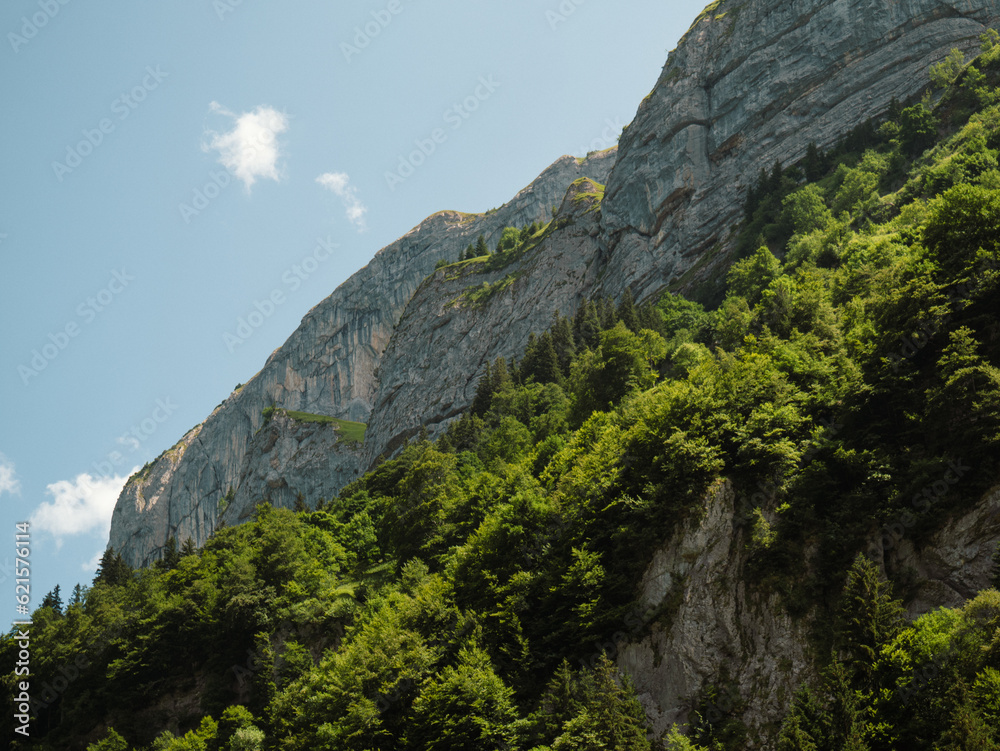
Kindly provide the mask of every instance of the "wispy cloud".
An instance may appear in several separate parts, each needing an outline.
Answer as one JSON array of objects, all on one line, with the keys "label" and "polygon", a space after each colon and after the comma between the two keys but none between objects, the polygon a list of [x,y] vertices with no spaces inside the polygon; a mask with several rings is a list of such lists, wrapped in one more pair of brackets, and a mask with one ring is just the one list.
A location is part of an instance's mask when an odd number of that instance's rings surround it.
[{"label": "wispy cloud", "polygon": [[0,496],[5,493],[16,494],[20,493],[20,482],[16,475],[15,464],[0,452]]},{"label": "wispy cloud", "polygon": [[221,133],[206,131],[208,140],[203,149],[219,151],[219,162],[244,183],[248,192],[256,181],[264,178],[278,181],[280,177],[278,161],[282,154],[278,136],[289,129],[288,116],[268,106],[260,106],[251,112],[237,114],[226,109],[217,102],[211,102],[210,107],[213,112],[231,118],[235,124],[231,130]]},{"label": "wispy cloud", "polygon": [[105,552],[105,549],[99,549],[92,559],[82,564],[81,565],[81,569],[86,572],[95,573]]},{"label": "wispy cloud", "polygon": [[322,174],[316,179],[317,183],[331,191],[341,199],[345,209],[348,220],[357,227],[359,231],[364,231],[366,227],[365,216],[367,212],[367,208],[359,198],[356,187],[350,185],[350,179],[348,174],[335,172]]},{"label": "wispy cloud", "polygon": [[52,501],[44,502],[37,507],[31,517],[32,529],[48,532],[56,538],[57,544],[61,545],[64,537],[98,532],[105,536],[109,533],[112,515],[118,497],[127,479],[120,476],[95,478],[86,473],[77,476],[73,481],[63,480],[47,486],[47,493],[53,497]]}]

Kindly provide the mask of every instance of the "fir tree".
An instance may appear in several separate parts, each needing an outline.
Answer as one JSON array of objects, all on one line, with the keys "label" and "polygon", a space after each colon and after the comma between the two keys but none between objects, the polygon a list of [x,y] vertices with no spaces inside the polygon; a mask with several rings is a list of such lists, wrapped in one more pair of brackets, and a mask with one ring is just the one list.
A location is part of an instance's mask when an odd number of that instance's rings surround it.
[{"label": "fir tree", "polygon": [[618,320],[622,321],[628,329],[635,333],[640,330],[639,321],[635,306],[632,292],[630,288],[626,288],[616,312]]},{"label": "fir tree", "polygon": [[867,690],[874,687],[876,669],[882,647],[897,636],[905,624],[903,604],[891,597],[891,584],[883,580],[876,565],[865,554],[858,554],[849,572],[846,586],[842,598],[840,640],[856,682]]},{"label": "fir tree", "polygon": [[807,152],[803,163],[806,179],[810,182],[814,182],[820,180],[824,175],[826,171],[823,157],[818,148],[814,142],[810,142],[807,148]]},{"label": "fir tree", "polygon": [[63,611],[63,604],[60,592],[60,585],[57,584],[50,592],[45,595],[41,603],[41,607],[46,607],[50,608],[56,613],[61,615]]},{"label": "fir tree", "polygon": [[598,299],[597,304],[597,311],[601,330],[605,331],[614,327],[618,321],[616,309],[612,299],[608,297],[603,297]]},{"label": "fir tree", "polygon": [[70,606],[81,604],[84,602],[86,592],[81,584],[77,583],[74,587],[71,596],[70,603],[69,601]]},{"label": "fir tree", "polygon": [[87,746],[87,751],[129,751],[129,745],[123,737],[112,728],[109,728],[104,738],[98,742]]},{"label": "fir tree", "polygon": [[818,751],[818,747],[811,734],[802,727],[802,720],[800,716],[793,713],[786,720],[782,727],[777,748],[781,751]]},{"label": "fir tree", "polygon": [[770,173],[767,178],[766,193],[776,193],[781,190],[782,185],[783,169],[780,160],[776,160]]},{"label": "fir tree", "polygon": [[471,414],[478,416],[484,415],[488,410],[491,403],[494,390],[494,383],[492,363],[487,362],[484,374],[478,383],[475,396],[470,407]]},{"label": "fir tree", "polygon": [[520,382],[533,381],[537,383],[561,383],[563,378],[552,336],[549,332],[544,332],[541,337],[536,338],[532,335],[529,340],[519,371]]},{"label": "fir tree", "polygon": [[197,549],[193,540],[190,535],[185,541],[181,549],[181,556],[186,557],[192,555],[197,555]]},{"label": "fir tree", "polygon": [[475,257],[489,256],[490,252],[484,237],[481,233],[476,241],[475,250]]},{"label": "fir tree", "polygon": [[99,582],[111,586],[124,586],[132,577],[132,570],[124,560],[120,553],[114,551],[113,547],[109,547],[103,554],[94,579],[95,584]]},{"label": "fir tree", "polygon": [[666,334],[666,329],[664,319],[655,306],[648,302],[638,307],[638,326],[640,330],[645,329],[654,331],[662,336]]},{"label": "fir tree", "polygon": [[804,683],[796,692],[788,715],[782,727],[778,745],[778,751],[815,751],[827,747],[826,739],[830,724],[830,716],[826,704],[816,691]]},{"label": "fir tree", "polygon": [[826,691],[829,696],[828,710],[829,714],[829,725],[827,739],[827,747],[833,749],[843,749],[843,751],[863,751],[867,749],[862,740],[865,727],[860,699],[857,691],[851,686],[851,677],[847,667],[841,662],[835,661],[824,673]]},{"label": "fir tree", "polygon": [[576,345],[571,321],[556,311],[554,315],[551,334],[560,369],[563,374],[568,376],[571,362],[576,354]]},{"label": "fir tree", "polygon": [[181,557],[178,548],[176,539],[172,534],[166,542],[161,559],[157,563],[157,568],[168,571],[175,569]]},{"label": "fir tree", "polygon": [[985,721],[968,695],[967,687],[960,685],[959,692],[962,698],[956,705],[951,717],[950,725],[943,733],[939,742],[935,747],[938,751],[1000,751],[1000,746],[995,739],[996,728],[991,728]]},{"label": "fir tree", "polygon": [[601,326],[596,304],[591,300],[581,304],[574,318],[573,331],[575,341],[579,347],[595,349],[599,342]]}]

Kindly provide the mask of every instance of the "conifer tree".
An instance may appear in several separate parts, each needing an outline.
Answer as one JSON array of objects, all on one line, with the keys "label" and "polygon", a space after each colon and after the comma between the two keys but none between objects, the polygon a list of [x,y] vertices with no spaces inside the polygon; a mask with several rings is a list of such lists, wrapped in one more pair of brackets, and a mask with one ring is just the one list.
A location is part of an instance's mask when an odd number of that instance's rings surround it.
[{"label": "conifer tree", "polygon": [[63,604],[60,592],[60,585],[57,584],[50,592],[45,595],[41,603],[41,607],[46,607],[50,608],[56,613],[61,615],[63,611]]},{"label": "conifer tree", "polygon": [[556,310],[551,329],[551,334],[560,369],[563,375],[569,375],[570,364],[576,353],[576,345],[571,322],[569,318],[564,317]]},{"label": "conifer tree", "polygon": [[636,334],[640,330],[639,321],[635,306],[632,292],[630,288],[626,288],[621,300],[617,309],[617,318],[624,323],[627,328]]},{"label": "conifer tree", "polygon": [[959,691],[963,696],[952,713],[950,725],[942,734],[940,741],[935,747],[938,751],[1000,751],[1000,746],[995,739],[996,728],[991,728],[985,721],[971,700],[964,685],[960,685]]},{"label": "conifer tree", "polygon": [[651,330],[661,335],[665,335],[666,329],[663,316],[659,312],[654,305],[648,302],[637,308],[638,316],[638,328]]},{"label": "conifer tree", "polygon": [[181,549],[181,556],[184,557],[197,554],[197,549],[192,538],[189,536],[185,541]]},{"label": "conifer tree", "polygon": [[597,309],[601,330],[605,331],[614,327],[618,321],[616,307],[610,297],[600,297],[597,302]]},{"label": "conifer tree", "polygon": [[827,738],[827,747],[847,751],[866,751],[867,747],[863,742],[863,732],[865,728],[859,694],[851,685],[851,676],[847,668],[842,662],[835,661],[824,673],[825,687],[829,697],[828,709],[829,713],[829,726]]},{"label": "conifer tree", "polygon": [[524,358],[521,363],[519,375],[521,383],[531,380],[537,383],[561,383],[563,378],[552,336],[549,332],[544,332],[541,337],[536,338],[532,335],[529,339]]},{"label": "conifer tree", "polygon": [[494,392],[494,381],[492,364],[487,361],[485,371],[478,384],[475,396],[470,407],[470,411],[473,415],[480,416],[484,415],[488,410],[492,400],[492,396]]},{"label": "conifer tree", "polygon": [[181,557],[178,548],[175,536],[171,535],[166,542],[161,560],[157,562],[157,567],[163,570],[169,571],[175,569]]},{"label": "conifer tree", "polygon": [[113,728],[109,728],[104,738],[98,742],[87,746],[87,751],[129,751],[129,746],[126,740],[118,733]]},{"label": "conifer tree", "polygon": [[804,170],[807,181],[814,182],[820,180],[824,175],[825,171],[824,166],[824,160],[815,142],[810,142],[807,148],[807,152],[804,161]]},{"label": "conifer tree", "polygon": [[124,560],[120,553],[116,553],[110,545],[103,555],[99,564],[94,581],[96,583],[100,582],[112,586],[123,586],[132,578],[132,570]]},{"label": "conifer tree", "polygon": [[475,249],[475,257],[480,257],[489,255],[490,253],[484,236],[480,234],[476,242]]},{"label": "conifer tree", "polygon": [[767,179],[767,193],[775,193],[779,191],[782,185],[783,169],[780,160],[776,160],[773,166],[770,174]]},{"label": "conifer tree", "polygon": [[904,611],[901,602],[892,598],[890,583],[882,579],[878,569],[868,556],[859,553],[849,572],[846,586],[842,597],[840,638],[842,647],[847,657],[847,664],[854,676],[854,682],[867,690],[874,687],[876,669],[882,647],[896,637],[905,624]]},{"label": "conifer tree", "polygon": [[598,346],[601,329],[601,324],[596,305],[593,300],[588,300],[580,306],[574,318],[573,332],[575,341],[578,347],[593,349]]},{"label": "conifer tree", "polygon": [[778,751],[816,751],[827,747],[826,739],[830,723],[829,711],[823,699],[808,684],[803,684],[797,691],[779,737]]}]

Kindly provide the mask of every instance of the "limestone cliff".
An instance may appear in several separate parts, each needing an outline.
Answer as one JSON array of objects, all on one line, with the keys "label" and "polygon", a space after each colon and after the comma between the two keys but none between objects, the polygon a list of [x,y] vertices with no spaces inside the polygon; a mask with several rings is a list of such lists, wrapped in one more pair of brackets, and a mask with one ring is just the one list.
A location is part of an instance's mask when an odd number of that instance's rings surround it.
[{"label": "limestone cliff", "polygon": [[778,2],[724,0],[710,4],[670,55],[657,83],[620,139],[618,159],[610,179],[603,213],[604,229],[611,252],[602,290],[616,296],[628,285],[639,299],[673,283],[683,290],[712,277],[727,260],[725,241],[741,215],[743,195],[760,170],[778,160],[789,166],[803,157],[811,141],[824,150],[856,125],[886,112],[894,98],[903,102],[927,84],[929,67],[955,47],[968,51],[977,45],[978,35],[1000,18],[1000,4],[995,0],[903,0],[886,4],[861,0],[782,0]]},{"label": "limestone cliff", "polygon": [[365,444],[366,465],[370,466],[380,456],[392,455],[406,438],[417,435],[424,426],[432,436],[469,406],[475,394],[478,378],[489,360],[520,356],[530,333],[549,328],[554,310],[570,316],[596,283],[600,205],[603,187],[583,178],[570,187],[546,236],[514,263],[496,271],[484,271],[485,262],[478,261],[447,267],[435,273],[417,290],[395,332],[380,366],[379,386]]},{"label": "limestone cliff", "polygon": [[[748,571],[751,541],[732,484],[721,481],[708,495],[702,514],[683,523],[658,550],[644,575],[638,612],[654,614],[649,623],[628,622],[614,640],[618,663],[632,677],[655,732],[690,720],[693,701],[706,685],[726,686],[715,703],[706,708],[712,722],[733,714],[748,728],[751,747],[773,748],[776,730],[800,681],[813,679],[814,662],[808,637],[809,619],[790,619],[775,592],[756,586]],[[885,560],[888,575],[910,581],[914,595],[908,604],[911,618],[942,606],[959,607],[978,592],[989,587],[990,559],[1000,537],[1000,492],[993,491],[971,509],[955,516],[919,548],[904,533],[897,537],[889,529],[873,530],[868,545],[875,560]]]},{"label": "limestone cliff", "polygon": [[[112,520],[110,543],[132,566],[144,565],[156,560],[170,535],[203,544],[217,524],[220,500],[233,488],[243,507],[267,499],[279,503],[289,495],[275,492],[274,482],[243,488],[240,479],[282,472],[301,476],[307,468],[298,464],[298,454],[289,454],[290,463],[269,471],[252,465],[251,443],[263,423],[262,410],[273,404],[285,409],[367,422],[376,389],[376,370],[396,324],[415,290],[442,258],[452,260],[482,233],[494,245],[504,227],[549,221],[552,207],[560,204],[569,185],[585,176],[605,183],[614,159],[614,149],[580,160],[563,156],[503,207],[482,215],[448,211],[433,215],[397,241],[378,252],[369,264],[341,285],[333,294],[309,311],[288,341],[271,355],[260,372],[225,400],[202,424],[140,474],[130,479],[118,500]],[[340,470],[320,482],[298,486],[320,494],[309,499],[333,495],[341,485],[332,477],[347,478],[346,467],[356,459],[353,454],[332,460]]]}]

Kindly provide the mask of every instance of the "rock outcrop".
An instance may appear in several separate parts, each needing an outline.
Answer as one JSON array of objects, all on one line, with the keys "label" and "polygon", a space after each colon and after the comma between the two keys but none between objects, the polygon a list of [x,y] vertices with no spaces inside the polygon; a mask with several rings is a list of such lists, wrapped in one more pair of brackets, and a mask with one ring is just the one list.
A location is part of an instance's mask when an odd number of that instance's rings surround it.
[{"label": "rock outcrop", "polygon": [[727,260],[725,242],[742,213],[742,199],[761,169],[779,161],[788,166],[804,157],[810,141],[823,150],[865,120],[885,114],[894,99],[903,102],[928,84],[928,68],[955,47],[967,52],[978,45],[978,35],[1000,18],[1000,4],[994,0],[908,0],[878,4],[865,0],[724,0],[710,4],[670,55],[657,84],[619,140],[619,158],[610,178],[602,217],[611,252],[602,290],[617,297],[628,285],[639,300],[673,283],[683,290],[712,277]]},{"label": "rock outcrop", "polygon": [[547,329],[555,311],[571,316],[596,283],[600,205],[603,187],[584,177],[570,187],[545,238],[515,262],[497,271],[484,271],[485,262],[474,261],[441,269],[427,279],[412,298],[383,358],[372,416],[365,442],[366,464],[370,466],[377,458],[394,454],[404,440],[426,428],[431,438],[471,404],[479,377],[490,360],[520,356],[530,333]]},{"label": "rock outcrop", "polygon": [[[656,614],[646,629],[628,623],[614,641],[619,666],[631,676],[655,732],[692,720],[692,710],[704,687],[712,684],[719,690],[715,700],[700,708],[713,723],[733,715],[746,726],[752,748],[774,748],[775,732],[800,681],[816,679],[808,637],[809,619],[791,619],[776,593],[754,583],[747,571],[751,544],[747,525],[741,523],[735,491],[729,482],[721,482],[707,495],[703,513],[682,523],[657,551],[643,577],[638,612]],[[916,617],[940,606],[959,607],[978,592],[990,586],[991,557],[1000,539],[1000,491],[994,491],[969,509],[955,516],[919,548],[906,535],[907,525],[874,531],[867,545],[875,560],[885,560],[888,575],[910,581],[915,594],[909,602],[909,616]]]},{"label": "rock outcrop", "polygon": [[331,498],[346,484],[357,477],[362,467],[360,446],[346,440],[339,429],[331,423],[298,421],[279,410],[251,439],[243,465],[243,471],[232,491],[232,497],[219,512],[219,521],[232,525],[241,523],[249,518],[257,504],[265,500],[277,507],[293,508],[298,502],[315,504],[318,500]]}]

